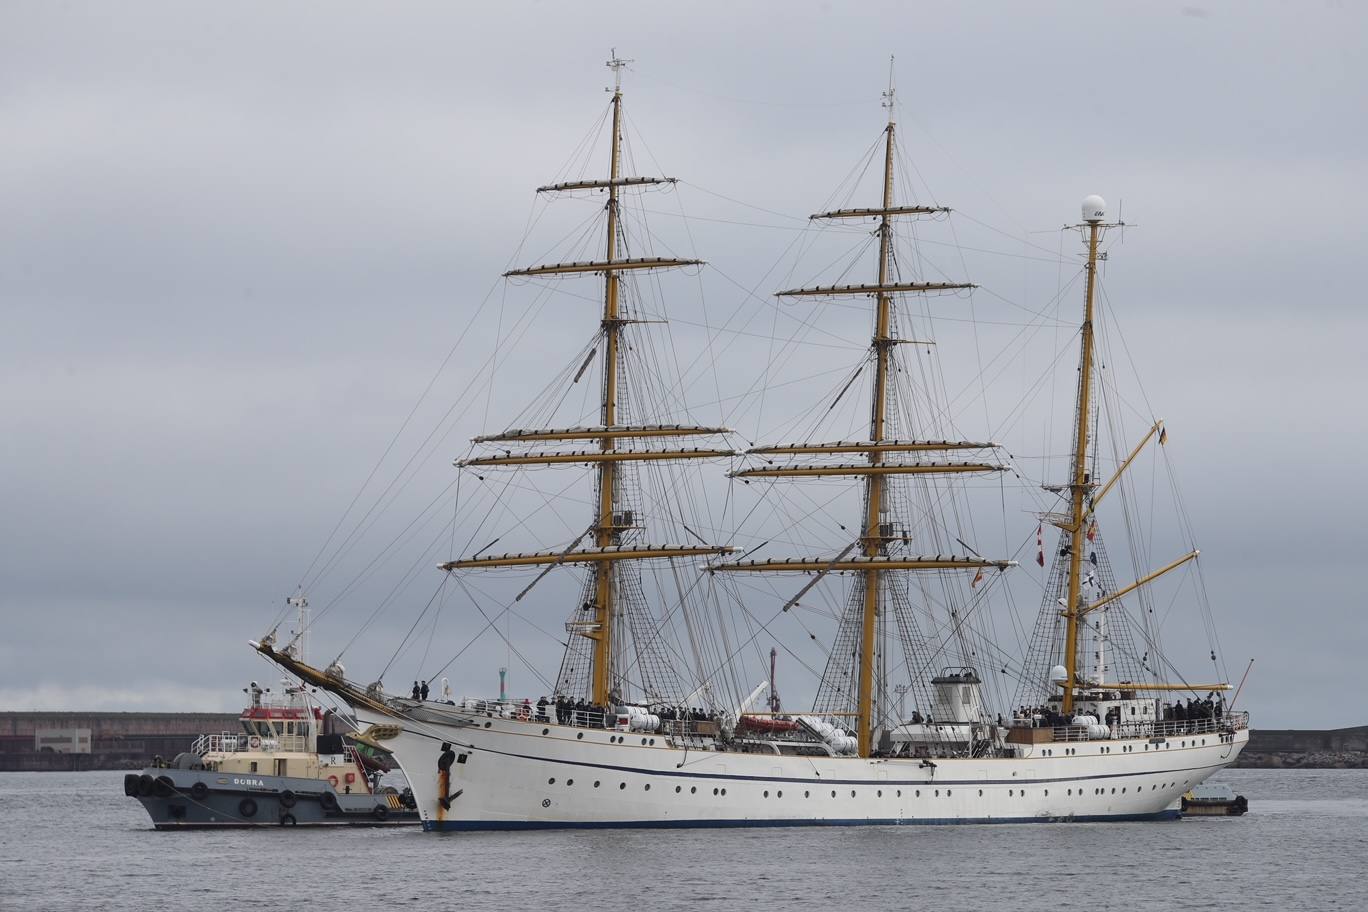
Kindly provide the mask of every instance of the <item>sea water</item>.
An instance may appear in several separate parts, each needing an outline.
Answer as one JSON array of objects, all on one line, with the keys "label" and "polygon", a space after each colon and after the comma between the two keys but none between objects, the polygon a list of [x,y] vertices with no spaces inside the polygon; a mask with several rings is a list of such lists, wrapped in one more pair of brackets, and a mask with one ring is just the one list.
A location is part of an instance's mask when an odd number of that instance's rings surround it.
[{"label": "sea water", "polygon": [[516,833],[426,834],[415,828],[155,832],[139,802],[122,794],[123,772],[0,773],[0,910],[308,910],[550,910],[833,910],[1149,910],[1194,909],[1368,910],[1368,771],[1231,770],[1217,777],[1248,798],[1251,812],[1243,818],[1196,818],[1173,822],[693,830],[571,830]]}]

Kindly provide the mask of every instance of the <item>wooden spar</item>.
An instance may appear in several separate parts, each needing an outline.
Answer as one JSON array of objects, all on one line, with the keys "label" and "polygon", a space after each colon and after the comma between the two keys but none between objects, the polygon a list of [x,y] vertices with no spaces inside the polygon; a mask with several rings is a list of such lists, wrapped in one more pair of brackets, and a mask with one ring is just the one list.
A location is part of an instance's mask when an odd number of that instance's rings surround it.
[{"label": "wooden spar", "polygon": [[[775,296],[833,296],[856,295],[879,295],[882,299],[894,293],[915,292],[931,292],[973,289],[976,285],[968,283],[891,283],[884,277],[876,284],[864,284],[819,286],[792,289],[776,292]],[[885,215],[883,222],[888,224],[888,219]]]},{"label": "wooden spar", "polygon": [[612,187],[661,185],[662,184],[675,184],[678,179],[667,177],[623,177],[615,180],[606,181],[594,180],[577,181],[560,183],[542,186],[537,188],[537,193],[569,191],[584,189],[605,189]]},{"label": "wooden spar", "polygon": [[1193,551],[1148,574],[1132,583],[1088,605],[1080,607],[1079,612],[1081,617],[1122,597],[1178,567],[1183,565],[1199,556],[1200,550]]},{"label": "wooden spar", "polygon": [[[846,476],[871,476],[909,474],[925,475],[930,474],[952,474],[1006,471],[1008,466],[983,463],[941,463],[893,464],[872,462],[868,464],[765,467],[740,470],[730,473],[728,477],[741,478]],[[882,450],[873,450],[870,457],[882,456]]]},{"label": "wooden spar", "polygon": [[870,557],[864,556],[838,560],[797,558],[762,561],[744,561],[715,565],[711,570],[737,572],[814,571],[846,572],[850,571],[873,572],[892,570],[958,570],[990,567],[1004,570],[1016,565],[1016,561],[1009,561],[953,556],[944,556],[908,558]]},{"label": "wooden spar", "polygon": [[510,429],[501,433],[473,438],[474,443],[537,441],[559,441],[690,436],[723,435],[732,433],[730,428],[675,425],[638,425],[634,426],[611,426],[552,429]]},{"label": "wooden spar", "polygon": [[[616,260],[611,252],[604,260],[550,264],[513,270],[504,273],[503,277],[515,277],[602,272],[612,275],[624,271],[658,269],[702,265],[704,261],[693,259],[665,258],[654,257]],[[610,203],[616,205],[617,189],[615,185],[610,191]]]},{"label": "wooden spar", "polygon": [[1090,485],[1087,472],[1093,343],[1093,317],[1099,240],[1102,228],[1100,218],[1088,219],[1088,258],[1086,268],[1085,312],[1081,340],[1082,349],[1077,400],[1077,422],[1072,470],[1070,528],[1070,545],[1067,598],[1065,612],[1066,624],[1065,667],[1067,676],[1063,696],[1062,710],[1065,716],[1072,714],[1075,688],[1079,678],[1077,669],[1080,625],[1081,571],[1084,534],[1083,522]]},{"label": "wooden spar", "polygon": [[878,208],[847,208],[809,215],[810,220],[865,218],[885,218],[891,216],[948,213],[951,209],[944,207],[910,206],[890,206]]},{"label": "wooden spar", "polygon": [[1141,441],[1134,448],[1103,487],[1090,499],[1089,508],[1089,513],[1095,512],[1097,506],[1116,483],[1145,446],[1155,435],[1161,433],[1163,428],[1163,421],[1157,421]]},{"label": "wooden spar", "polygon": [[559,563],[580,564],[593,564],[601,568],[608,567],[615,561],[706,556],[734,553],[739,549],[727,546],[617,546],[608,545],[585,550],[518,553],[487,557],[461,559],[439,564],[439,568],[447,571],[459,569],[536,566]]},{"label": "wooden spar", "polygon": [[704,458],[717,458],[733,456],[736,452],[729,450],[692,449],[688,450],[615,450],[591,452],[539,453],[510,454],[471,458],[454,463],[459,467],[478,466],[525,465],[594,464],[610,462],[680,460]]},{"label": "wooden spar", "polygon": [[841,441],[833,443],[769,445],[753,447],[746,450],[747,454],[763,455],[768,454],[844,454],[879,452],[913,452],[970,449],[994,449],[997,444],[962,441],[910,441],[892,440],[875,442],[869,441]]}]

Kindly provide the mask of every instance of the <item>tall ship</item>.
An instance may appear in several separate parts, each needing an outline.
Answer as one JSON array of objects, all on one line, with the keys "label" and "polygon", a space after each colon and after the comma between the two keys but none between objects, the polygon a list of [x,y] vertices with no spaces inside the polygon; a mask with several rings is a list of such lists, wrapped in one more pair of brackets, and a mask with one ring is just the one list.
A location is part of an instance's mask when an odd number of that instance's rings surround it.
[{"label": "tall ship", "polygon": [[[349,704],[366,732],[394,753],[409,780],[426,830],[475,830],[565,827],[691,827],[1149,820],[1177,817],[1184,794],[1236,759],[1248,740],[1248,716],[1226,699],[1229,681],[1185,677],[1164,655],[1147,611],[1129,611],[1162,576],[1195,565],[1196,549],[1126,585],[1116,583],[1100,529],[1133,461],[1167,435],[1157,420],[1125,459],[1099,457],[1098,279],[1105,237],[1117,227],[1099,196],[1087,197],[1077,229],[1085,245],[1067,477],[1047,486],[1026,535],[1042,575],[1041,609],[1018,658],[990,640],[982,617],[1018,561],[994,554],[974,530],[966,484],[1013,470],[1001,447],[951,433],[934,382],[905,355],[916,344],[908,304],[975,288],[960,277],[930,274],[899,253],[898,228],[946,216],[947,208],[900,198],[893,80],[884,96],[889,117],[870,159],[882,171],[881,196],[814,214],[812,221],[872,227],[863,276],[776,292],[783,299],[818,299],[861,309],[873,333],[831,402],[814,403],[811,421],[790,440],[733,448],[735,433],[718,424],[684,423],[646,357],[652,312],[641,299],[666,287],[660,273],[702,266],[698,259],[660,255],[626,230],[633,194],[670,186],[675,179],[624,173],[622,61],[613,57],[606,176],[546,184],[544,194],[601,194],[604,233],[591,256],[510,270],[510,280],[596,281],[600,316],[590,342],[526,414],[553,418],[591,365],[599,375],[596,421],[507,427],[478,437],[457,468],[481,477],[573,465],[591,477],[589,525],[540,550],[494,554],[491,543],[439,566],[457,581],[503,570],[523,587],[500,610],[526,609],[545,593],[544,577],[581,572],[577,598],[571,599],[562,663],[547,692],[519,698],[422,700],[348,678],[339,661],[319,669],[270,633],[252,646],[290,673]],[[770,679],[751,690],[737,667],[780,618],[794,618],[824,598],[834,624],[812,706],[785,712]],[[709,468],[729,478],[747,516],[777,499],[811,505],[772,538],[744,549],[728,543],[690,483]],[[836,401],[854,402],[867,387],[855,439],[822,436]],[[734,599],[750,625],[730,632],[712,600]],[[761,610],[748,607],[763,576],[785,597]],[[1016,672],[1015,693],[1002,697],[1009,664]]]}]

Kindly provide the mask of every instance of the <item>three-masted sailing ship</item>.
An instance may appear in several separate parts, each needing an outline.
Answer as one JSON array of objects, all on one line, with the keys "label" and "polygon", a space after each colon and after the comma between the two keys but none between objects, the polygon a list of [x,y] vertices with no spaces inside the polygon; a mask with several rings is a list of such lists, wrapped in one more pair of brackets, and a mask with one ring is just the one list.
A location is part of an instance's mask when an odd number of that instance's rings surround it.
[{"label": "three-masted sailing ship", "polygon": [[[1101,239],[1113,226],[1099,197],[1085,199],[1080,229],[1088,248],[1069,479],[1051,489],[1064,504],[1041,518],[1060,532],[1016,710],[990,712],[979,667],[965,663],[939,667],[908,612],[917,579],[996,575],[1015,563],[909,532],[910,490],[1007,469],[992,443],[927,437],[899,407],[897,300],[973,288],[968,282],[928,281],[900,275],[892,247],[897,222],[947,212],[940,206],[899,204],[895,186],[896,119],[890,83],[883,139],[882,197],[870,208],[836,208],[812,217],[875,224],[878,260],[868,282],[795,288],[779,295],[870,302],[873,330],[864,366],[871,385],[865,439],[767,444],[736,453],[726,443],[727,428],[651,422],[637,402],[623,407],[624,336],[639,322],[622,308],[626,277],[700,264],[694,259],[635,255],[624,243],[620,213],[624,194],[671,182],[669,178],[624,175],[621,78],[612,88],[609,167],[605,179],[566,181],[538,189],[550,193],[589,191],[606,194],[606,235],[600,258],[515,269],[510,277],[588,276],[602,282],[602,310],[595,342],[574,380],[597,356],[602,374],[597,425],[515,428],[477,438],[486,449],[457,464],[482,470],[557,465],[589,466],[593,479],[592,520],[567,546],[523,553],[470,555],[440,565],[444,572],[461,574],[500,568],[584,568],[584,587],[566,625],[568,643],[554,692],[535,700],[421,701],[348,681],[340,664],[315,669],[269,636],[253,646],[289,671],[349,703],[370,738],[382,740],[400,761],[429,830],[601,826],[743,826],[1152,819],[1177,816],[1181,795],[1235,759],[1248,740],[1248,718],[1215,698],[1228,684],[1159,681],[1159,661],[1135,658],[1118,620],[1106,631],[1102,621],[1131,592],[1195,556],[1195,552],[1128,586],[1113,585],[1098,531],[1097,508],[1116,482],[1097,483],[1094,312]],[[654,670],[667,662],[653,648],[654,620],[641,584],[640,567],[655,560],[675,568],[693,561],[704,575],[807,574],[791,605],[815,586],[846,582],[838,629],[813,709],[808,713],[749,712],[749,704],[708,706],[706,685],[687,693]],[[768,485],[831,477],[861,486],[862,502],[852,539],[825,555],[763,558],[706,540],[691,527],[673,545],[648,542],[642,500],[628,492],[638,468],[697,460],[732,460],[732,477]],[[921,710],[904,719],[888,694],[887,640],[902,640]],[[1187,709],[1174,714],[1164,703],[1171,693],[1191,694]],[[1117,477],[1161,428],[1158,424],[1117,470]]]}]

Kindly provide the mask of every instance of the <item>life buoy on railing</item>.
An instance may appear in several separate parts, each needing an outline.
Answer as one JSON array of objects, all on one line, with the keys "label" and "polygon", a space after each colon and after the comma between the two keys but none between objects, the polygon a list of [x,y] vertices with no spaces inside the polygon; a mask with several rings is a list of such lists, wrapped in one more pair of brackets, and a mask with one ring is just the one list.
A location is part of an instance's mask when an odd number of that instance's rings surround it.
[{"label": "life buoy on railing", "polygon": [[332,787],[335,788],[339,785],[339,778],[335,775],[328,775],[327,780]]},{"label": "life buoy on railing", "polygon": [[260,736],[253,735],[248,738],[248,747],[252,750],[260,750],[262,742]]}]

